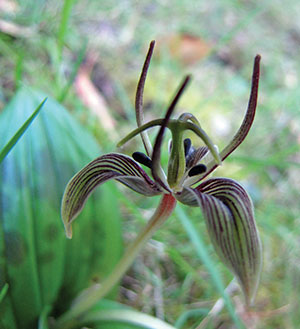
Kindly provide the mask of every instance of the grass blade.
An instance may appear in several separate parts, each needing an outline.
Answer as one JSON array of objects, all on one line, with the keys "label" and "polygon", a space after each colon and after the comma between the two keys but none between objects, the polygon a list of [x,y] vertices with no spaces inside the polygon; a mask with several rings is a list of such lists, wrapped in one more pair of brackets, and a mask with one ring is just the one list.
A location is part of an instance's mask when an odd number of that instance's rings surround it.
[{"label": "grass blade", "polygon": [[0,291],[0,303],[1,303],[5,296],[8,290],[9,286],[7,283],[6,283]]},{"label": "grass blade", "polygon": [[96,312],[91,313],[87,315],[83,318],[82,323],[91,323],[100,324],[104,322],[108,323],[111,322],[115,324],[110,328],[116,328],[116,323],[122,324],[126,324],[130,327],[135,326],[131,328],[144,329],[174,329],[176,328],[167,323],[161,320],[150,315],[135,311],[129,310],[122,310],[107,310]]},{"label": "grass blade", "polygon": [[84,44],[82,48],[80,49],[79,54],[75,63],[69,79],[68,80],[67,84],[65,86],[62,90],[57,99],[60,103],[62,103],[67,95],[69,90],[73,83],[76,77],[81,64],[82,64],[83,61],[86,53],[87,47],[87,42],[84,42]]},{"label": "grass blade", "polygon": [[51,310],[51,309],[50,305],[46,305],[40,315],[38,322],[38,329],[49,329],[48,322],[48,317]]},{"label": "grass blade", "polygon": [[72,8],[75,2],[75,0],[65,0],[64,3],[62,11],[62,15],[60,24],[58,32],[58,43],[59,57],[60,59],[62,55],[62,51],[64,43],[65,37],[67,30],[68,22],[71,14]]},{"label": "grass blade", "polygon": [[46,97],[42,102],[36,109],[32,114],[19,129],[15,134],[4,147],[0,152],[0,164],[3,160],[12,149],[24,133],[35,118],[45,103],[47,99]]}]

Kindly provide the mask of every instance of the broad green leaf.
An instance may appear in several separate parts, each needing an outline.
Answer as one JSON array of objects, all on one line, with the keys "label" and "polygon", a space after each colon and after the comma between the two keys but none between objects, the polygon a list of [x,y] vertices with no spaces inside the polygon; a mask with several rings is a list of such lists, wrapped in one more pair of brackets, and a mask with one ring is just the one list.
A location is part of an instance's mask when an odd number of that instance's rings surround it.
[{"label": "broad green leaf", "polygon": [[[49,97],[43,110],[26,133],[0,165],[0,290],[7,281],[10,288],[3,300],[0,309],[0,323],[13,310],[12,316],[5,323],[12,324],[14,320],[17,328],[31,329],[46,305],[52,305],[59,314],[69,307],[72,298],[82,289],[88,286],[92,280],[100,280],[110,272],[119,258],[122,250],[120,220],[117,201],[112,197],[114,193],[110,185],[106,186],[87,203],[82,220],[75,224],[76,236],[72,241],[66,240],[60,216],[60,203],[66,183],[84,164],[100,154],[98,145],[88,132],[73,119],[62,106]],[[46,96],[30,89],[22,88],[0,115],[0,145],[6,143],[7,135],[16,130]]]}]

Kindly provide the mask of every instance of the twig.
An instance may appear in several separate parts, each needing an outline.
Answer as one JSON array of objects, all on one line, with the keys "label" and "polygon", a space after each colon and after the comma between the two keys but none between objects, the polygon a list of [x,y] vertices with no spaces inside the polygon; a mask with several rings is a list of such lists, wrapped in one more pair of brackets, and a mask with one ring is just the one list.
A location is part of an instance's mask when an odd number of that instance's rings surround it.
[{"label": "twig", "polygon": [[[225,304],[223,298],[219,298],[212,308],[208,314],[201,322],[196,328],[197,329],[204,329],[207,325],[211,319],[218,315],[222,310]],[[225,288],[227,294],[230,296],[234,294],[235,292],[239,290],[239,288],[235,280],[232,280],[229,285]]]}]

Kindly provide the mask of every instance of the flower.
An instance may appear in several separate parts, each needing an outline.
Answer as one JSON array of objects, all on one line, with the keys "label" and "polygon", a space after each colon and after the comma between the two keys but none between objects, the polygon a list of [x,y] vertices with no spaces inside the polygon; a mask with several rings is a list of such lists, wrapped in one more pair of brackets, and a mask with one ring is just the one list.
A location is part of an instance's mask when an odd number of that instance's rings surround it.
[{"label": "flower", "polygon": [[[201,208],[211,240],[217,253],[226,266],[233,272],[243,290],[247,304],[251,304],[256,293],[262,264],[260,238],[255,224],[253,206],[250,198],[244,188],[237,182],[228,178],[206,178],[212,172],[242,143],[249,131],[254,119],[256,109],[259,80],[259,71],[260,55],[255,56],[250,97],[248,107],[243,121],[239,129],[229,144],[219,153],[209,137],[201,127],[197,119],[190,113],[181,114],[177,120],[171,118],[178,101],[190,79],[189,75],[185,78],[168,109],[164,118],[144,123],[143,112],[143,94],[146,77],[154,47],[154,41],[152,41],[145,61],[137,89],[136,98],[136,118],[138,128],[125,137],[118,145],[119,147],[137,135],[141,136],[146,153],[136,152],[131,157],[117,153],[110,153],[99,157],[88,164],[73,177],[66,187],[62,203],[62,216],[68,238],[72,236],[71,224],[81,211],[89,196],[96,187],[111,179],[118,181],[135,191],[146,196],[163,195],[162,199],[151,221],[152,234],[157,227],[170,216],[175,206],[178,201],[190,206],[197,206]],[[172,137],[169,149],[170,153],[167,174],[163,170],[160,162],[162,141],[167,127],[171,131]],[[206,145],[195,149],[190,139],[183,137],[186,130],[193,131]],[[160,126],[153,148],[147,133],[147,129],[156,126]],[[151,179],[141,165],[150,168],[152,176]]]}]

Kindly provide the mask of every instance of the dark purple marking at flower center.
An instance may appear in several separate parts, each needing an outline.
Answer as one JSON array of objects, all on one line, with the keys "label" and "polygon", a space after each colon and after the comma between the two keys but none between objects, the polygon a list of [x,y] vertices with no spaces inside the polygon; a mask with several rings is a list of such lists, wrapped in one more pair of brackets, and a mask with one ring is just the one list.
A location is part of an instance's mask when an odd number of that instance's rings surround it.
[{"label": "dark purple marking at flower center", "polygon": [[204,173],[207,169],[207,167],[203,164],[198,164],[191,168],[189,172],[188,171],[188,176],[190,177],[198,175]]},{"label": "dark purple marking at flower center", "polygon": [[134,152],[132,155],[133,159],[139,163],[146,166],[147,167],[151,169],[152,167],[152,160],[148,156],[141,152]]}]

